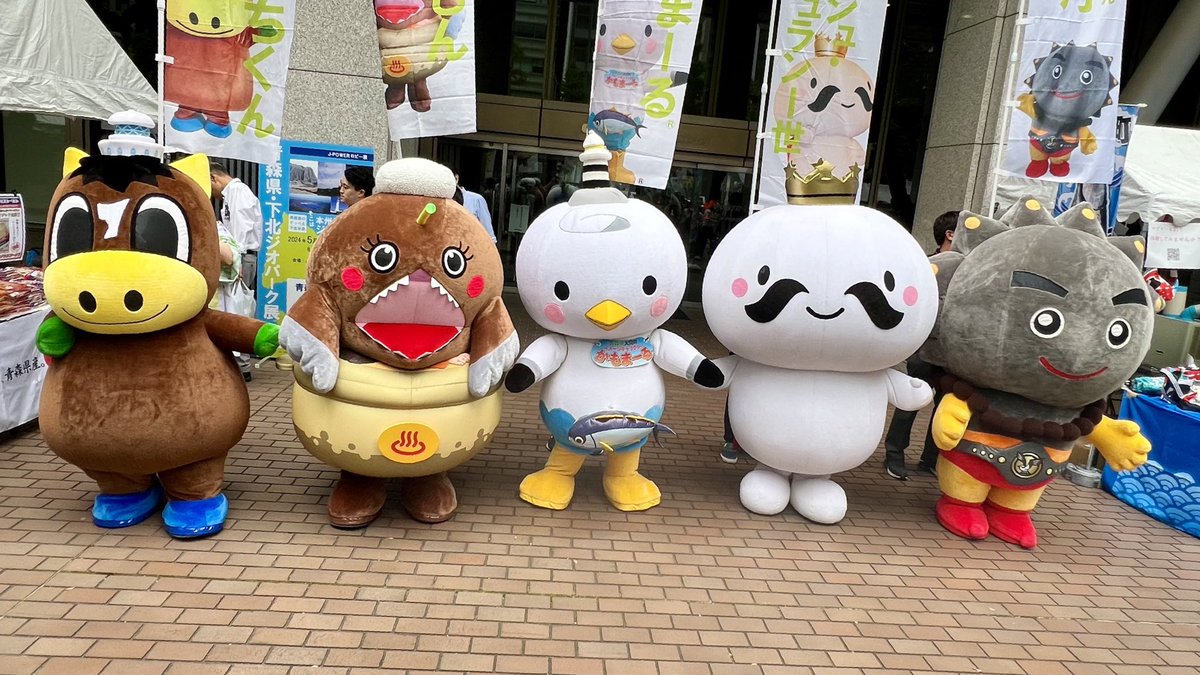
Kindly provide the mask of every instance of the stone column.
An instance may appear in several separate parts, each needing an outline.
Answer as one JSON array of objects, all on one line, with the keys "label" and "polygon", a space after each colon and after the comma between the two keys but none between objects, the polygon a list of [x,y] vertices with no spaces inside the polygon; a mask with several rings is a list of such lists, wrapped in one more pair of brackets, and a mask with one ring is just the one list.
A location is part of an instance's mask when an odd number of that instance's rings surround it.
[{"label": "stone column", "polygon": [[374,147],[377,165],[388,160],[390,148],[377,36],[369,3],[340,0],[303,0],[296,3],[296,23],[287,83],[284,134],[286,138],[313,142]]},{"label": "stone column", "polygon": [[1121,92],[1121,101],[1131,103],[1145,103],[1146,107],[1139,112],[1138,124],[1155,124],[1163,110],[1172,98],[1200,55],[1200,0],[1180,0],[1163,28]]},{"label": "stone column", "polygon": [[933,249],[932,225],[936,216],[948,210],[969,208],[975,210],[986,208],[994,178],[991,172],[996,153],[1002,146],[1000,136],[1008,109],[1004,106],[1012,36],[1020,0],[951,0],[919,188],[913,233],[927,250]]}]

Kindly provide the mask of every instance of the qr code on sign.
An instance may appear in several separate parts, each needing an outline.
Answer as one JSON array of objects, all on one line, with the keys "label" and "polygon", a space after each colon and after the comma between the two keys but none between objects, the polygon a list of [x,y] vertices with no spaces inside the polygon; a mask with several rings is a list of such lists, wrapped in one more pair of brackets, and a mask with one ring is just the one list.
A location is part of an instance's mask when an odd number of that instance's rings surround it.
[{"label": "qr code on sign", "polygon": [[1167,261],[1181,261],[1180,248],[1167,248]]}]

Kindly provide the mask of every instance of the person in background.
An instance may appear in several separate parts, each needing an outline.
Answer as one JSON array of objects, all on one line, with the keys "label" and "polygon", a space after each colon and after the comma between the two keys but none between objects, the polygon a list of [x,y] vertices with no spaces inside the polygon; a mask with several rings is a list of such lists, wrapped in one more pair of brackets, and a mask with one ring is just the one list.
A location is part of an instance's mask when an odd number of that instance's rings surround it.
[{"label": "person in background", "polygon": [[465,207],[474,214],[494,242],[498,241],[493,226],[489,208],[487,201],[482,195],[462,188],[459,182],[459,174],[454,172],[456,184],[461,192],[463,197],[462,202]]},{"label": "person in background", "polygon": [[[239,179],[232,177],[224,164],[218,160],[210,159],[210,170],[212,195],[221,197],[222,202],[220,223],[236,242],[240,251],[240,275],[252,293],[257,289],[257,259],[262,237],[262,215],[259,201],[253,191]],[[245,379],[250,380],[250,359],[245,355],[235,352],[234,354]]]},{"label": "person in background", "polygon": [[375,184],[375,179],[371,168],[364,166],[347,166],[339,186],[339,199],[349,207],[372,194]]},{"label": "person in background", "polygon": [[[904,452],[910,446],[912,428],[918,412],[895,409],[885,439],[885,472],[896,480],[907,480],[908,474],[905,461]],[[934,236],[937,248],[930,256],[951,250],[954,235],[959,216],[959,211],[949,211],[937,217],[934,223]],[[939,452],[933,441],[931,427],[926,431],[922,453],[917,465],[917,471],[931,475],[936,475],[935,467]],[[922,360],[918,352],[907,360],[907,372],[909,376],[923,380],[933,385],[937,374],[935,367]],[[933,406],[935,410],[942,397],[935,385],[935,395]]]}]

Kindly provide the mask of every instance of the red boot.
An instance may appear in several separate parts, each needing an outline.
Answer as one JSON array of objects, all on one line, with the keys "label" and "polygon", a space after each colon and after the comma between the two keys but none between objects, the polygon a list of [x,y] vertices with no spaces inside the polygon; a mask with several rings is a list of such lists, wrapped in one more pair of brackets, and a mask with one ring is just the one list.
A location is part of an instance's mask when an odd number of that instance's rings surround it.
[{"label": "red boot", "polygon": [[1045,175],[1050,168],[1050,163],[1046,160],[1032,160],[1026,170],[1026,176],[1030,178],[1039,178]]},{"label": "red boot", "polygon": [[1049,167],[1049,171],[1053,176],[1060,177],[1064,177],[1068,175],[1070,171],[1070,167],[1069,162],[1050,163]]},{"label": "red boot", "polygon": [[980,504],[962,501],[943,495],[939,500],[936,507],[936,511],[939,522],[952,533],[963,538],[977,540],[987,538],[989,531],[988,520]]},{"label": "red boot", "polygon": [[1027,549],[1035,548],[1037,544],[1037,532],[1028,511],[1019,511],[999,506],[989,501],[984,503],[984,512],[990,525],[992,534],[1003,541],[1021,546]]}]

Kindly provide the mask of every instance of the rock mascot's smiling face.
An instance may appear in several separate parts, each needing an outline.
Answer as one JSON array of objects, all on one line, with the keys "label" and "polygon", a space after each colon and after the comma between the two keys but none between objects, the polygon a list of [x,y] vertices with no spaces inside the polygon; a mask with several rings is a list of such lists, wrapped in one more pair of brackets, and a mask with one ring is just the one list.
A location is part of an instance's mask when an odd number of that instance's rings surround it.
[{"label": "rock mascot's smiling face", "polygon": [[734,353],[756,362],[786,369],[867,372],[892,367],[916,351],[930,334],[938,312],[937,284],[926,257],[908,232],[884,214],[861,206],[801,206],[783,205],[760,211],[739,224],[724,238],[711,259],[703,282],[704,313],[715,336]]},{"label": "rock mascot's smiling face", "polygon": [[1148,290],[1139,271],[1144,245],[1138,237],[1105,237],[1094,211],[1084,203],[1055,220],[1032,199],[1019,203],[999,221],[970,213],[962,215],[952,251],[936,257],[947,287],[938,327],[938,364],[978,386],[1011,393],[1055,407],[1081,408],[1107,396],[1136,371],[1149,347],[1153,317]]},{"label": "rock mascot's smiling face", "polygon": [[582,339],[625,339],[647,334],[667,321],[682,301],[687,275],[686,249],[669,218],[647,203],[632,199],[623,202],[574,205],[560,204],[544,212],[531,224],[517,253],[516,272],[520,296],[531,317],[547,330]]},{"label": "rock mascot's smiling face", "polygon": [[[410,159],[383,167],[378,176],[377,193],[348,208],[319,238],[312,251],[309,264],[310,292],[317,291],[341,318],[341,343],[365,357],[400,368],[417,369],[444,361],[467,351],[472,322],[504,288],[500,256],[487,233],[471,213],[452,199],[455,182],[448,168],[425,160]],[[386,192],[391,184],[402,185],[409,195]]]}]

